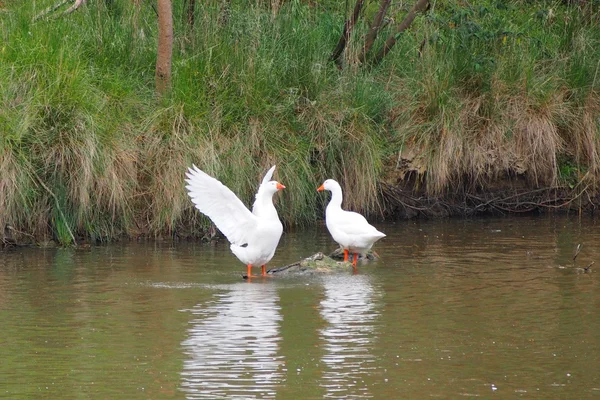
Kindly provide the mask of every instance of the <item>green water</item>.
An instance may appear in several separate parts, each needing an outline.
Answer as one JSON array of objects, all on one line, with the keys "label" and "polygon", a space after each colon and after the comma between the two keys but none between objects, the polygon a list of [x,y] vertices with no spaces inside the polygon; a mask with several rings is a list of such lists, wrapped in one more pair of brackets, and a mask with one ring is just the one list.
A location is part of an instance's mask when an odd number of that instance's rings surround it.
[{"label": "green water", "polygon": [[[123,244],[76,249],[19,249],[0,252],[0,398],[21,399],[53,398],[68,399],[258,398],[263,399],[407,399],[476,397],[566,399],[600,398],[600,224],[589,218],[519,218],[409,222],[375,225],[389,235],[374,246],[381,259],[358,266],[358,274],[338,273],[330,275],[241,280],[245,267],[231,254],[225,241],[213,245],[194,243]],[[311,230],[285,233],[271,267],[287,264],[319,251],[333,251],[335,246],[321,225]],[[584,244],[575,262],[571,260],[578,243]],[[595,261],[588,273],[579,269]]]}]

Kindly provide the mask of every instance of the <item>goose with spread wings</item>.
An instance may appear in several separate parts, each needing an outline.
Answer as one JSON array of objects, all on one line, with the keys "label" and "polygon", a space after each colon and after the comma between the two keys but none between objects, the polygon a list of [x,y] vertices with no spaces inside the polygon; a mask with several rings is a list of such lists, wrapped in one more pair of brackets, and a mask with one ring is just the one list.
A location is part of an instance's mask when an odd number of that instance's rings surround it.
[{"label": "goose with spread wings", "polygon": [[215,225],[227,238],[231,244],[230,248],[234,255],[242,262],[247,265],[247,277],[251,277],[252,266],[261,266],[261,275],[266,276],[266,265],[273,257],[283,231],[283,227],[273,203],[272,198],[275,193],[285,188],[281,183],[271,180],[276,166],[272,166],[265,175],[259,188],[251,212],[231,190],[216,179],[207,174],[194,165],[186,174],[187,190],[192,201],[201,212],[210,218]]}]

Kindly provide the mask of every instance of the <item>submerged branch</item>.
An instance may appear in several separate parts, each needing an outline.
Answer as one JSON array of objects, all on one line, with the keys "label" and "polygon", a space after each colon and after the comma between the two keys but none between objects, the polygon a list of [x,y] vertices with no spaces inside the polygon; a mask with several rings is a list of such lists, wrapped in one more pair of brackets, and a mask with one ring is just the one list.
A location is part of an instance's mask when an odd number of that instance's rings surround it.
[{"label": "submerged branch", "polygon": [[576,261],[575,260],[579,254],[581,250],[582,246],[581,242],[577,247],[574,255],[572,259],[572,261]]}]

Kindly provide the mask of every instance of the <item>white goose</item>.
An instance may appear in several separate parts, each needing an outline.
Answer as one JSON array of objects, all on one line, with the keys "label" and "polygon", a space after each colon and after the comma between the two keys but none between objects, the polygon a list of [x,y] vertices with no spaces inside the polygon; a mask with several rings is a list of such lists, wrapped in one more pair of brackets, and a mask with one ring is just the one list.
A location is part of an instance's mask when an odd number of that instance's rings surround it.
[{"label": "white goose", "polygon": [[346,211],[341,208],[343,198],[341,187],[338,182],[332,179],[327,179],[316,191],[330,190],[332,194],[331,200],[326,208],[326,225],[332,237],[344,250],[344,261],[348,261],[348,253],[352,251],[353,255],[352,265],[356,268],[358,254],[365,253],[369,250],[376,241],[386,236],[371,225],[367,221],[362,215],[355,212]]},{"label": "white goose", "polygon": [[276,166],[271,167],[264,177],[256,195],[254,204],[251,212],[232,191],[216,179],[207,174],[194,165],[186,175],[187,189],[193,203],[203,214],[207,215],[231,243],[230,249],[239,260],[247,265],[247,272],[248,278],[252,277],[251,272],[252,266],[261,266],[262,276],[266,276],[266,269],[265,264],[272,259],[283,231],[282,225],[272,201],[272,196],[278,191],[286,187],[280,183],[271,179]]}]

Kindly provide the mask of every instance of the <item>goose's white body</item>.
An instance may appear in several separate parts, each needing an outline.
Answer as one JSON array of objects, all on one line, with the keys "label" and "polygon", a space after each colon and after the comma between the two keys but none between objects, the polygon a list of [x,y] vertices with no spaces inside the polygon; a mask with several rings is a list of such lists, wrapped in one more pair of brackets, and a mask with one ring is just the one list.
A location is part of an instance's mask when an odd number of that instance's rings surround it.
[{"label": "goose's white body", "polygon": [[196,207],[204,214],[208,216],[231,243],[230,248],[233,253],[240,261],[249,266],[262,266],[269,262],[273,257],[283,231],[284,230],[272,201],[273,194],[285,187],[276,181],[270,181],[276,166],[274,166],[267,172],[258,190],[251,212],[232,191],[216,179],[207,174],[194,165],[186,175],[188,193]]},{"label": "goose's white body", "polygon": [[341,186],[334,179],[328,179],[324,183],[318,190],[329,190],[332,194],[331,200],[326,208],[326,225],[332,237],[343,249],[356,254],[364,254],[370,249],[376,241],[387,236],[368,223],[364,216],[355,212],[346,211],[341,208],[343,198]]}]

